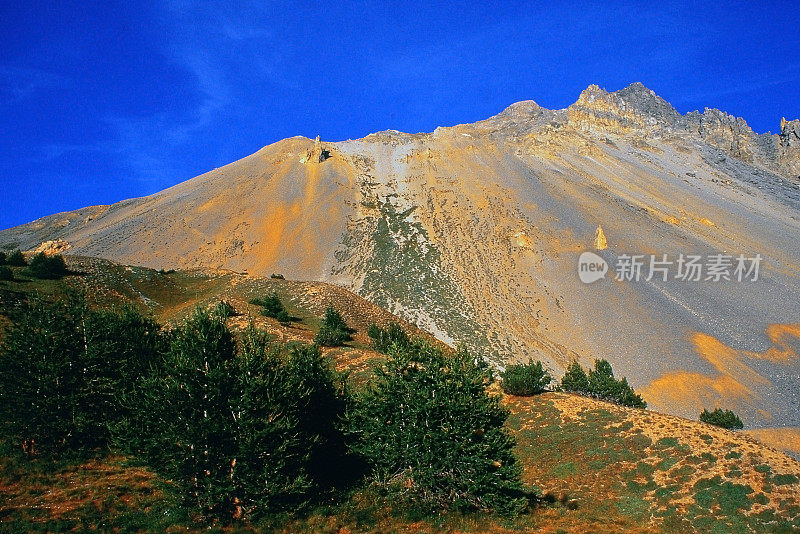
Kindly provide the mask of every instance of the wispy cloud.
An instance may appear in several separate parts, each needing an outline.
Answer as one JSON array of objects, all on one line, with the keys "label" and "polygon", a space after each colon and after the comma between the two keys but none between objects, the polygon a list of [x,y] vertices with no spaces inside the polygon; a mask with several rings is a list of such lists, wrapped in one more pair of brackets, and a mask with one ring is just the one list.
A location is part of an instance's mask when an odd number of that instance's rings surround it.
[{"label": "wispy cloud", "polygon": [[716,90],[698,92],[693,94],[685,95],[679,100],[686,101],[694,101],[724,96],[748,93],[754,91],[764,89],[786,83],[800,81],[800,64],[796,64],[765,74],[759,75],[757,79],[742,80],[737,83],[727,85],[723,88]]},{"label": "wispy cloud", "polygon": [[199,132],[213,125],[232,101],[231,88],[219,50],[224,44],[220,40],[245,38],[247,31],[236,32],[232,25],[222,34],[193,19],[190,5],[173,4],[172,9],[163,16],[167,38],[162,52],[166,60],[184,71],[193,79],[195,107],[179,111],[166,109],[147,115],[107,115],[104,120],[116,133],[117,141],[108,147],[125,161],[140,183],[151,189],[153,185],[163,186],[180,179],[185,179],[187,171],[174,155]]},{"label": "wispy cloud", "polygon": [[43,89],[55,87],[63,87],[69,83],[68,79],[60,75],[39,69],[18,67],[6,65],[0,65],[0,105],[7,105],[17,103]]},{"label": "wispy cloud", "polygon": [[106,152],[108,148],[97,145],[84,145],[70,144],[52,143],[39,147],[37,157],[33,158],[37,161],[46,161],[59,158],[66,154],[79,153]]}]

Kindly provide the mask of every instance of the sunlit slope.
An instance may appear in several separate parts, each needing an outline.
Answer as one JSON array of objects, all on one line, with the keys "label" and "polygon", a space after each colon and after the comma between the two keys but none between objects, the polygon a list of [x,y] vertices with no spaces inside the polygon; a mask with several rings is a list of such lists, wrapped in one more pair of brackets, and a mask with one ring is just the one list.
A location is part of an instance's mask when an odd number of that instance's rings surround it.
[{"label": "sunlit slope", "polygon": [[[244,159],[146,198],[54,216],[0,233],[0,243],[31,248],[46,240],[63,239],[73,252],[153,267],[209,267],[335,282],[450,342],[470,345],[498,364],[534,356],[559,370],[571,359],[607,358],[658,409],[695,418],[703,407],[726,406],[738,411],[749,427],[798,426],[800,287],[800,121],[782,121],[779,135],[755,135],[743,121],[715,110],[683,115],[638,83],[612,94],[590,86],[569,109],[552,111],[524,101],[485,121],[412,135],[389,131],[333,144],[294,137],[269,146]],[[758,281],[649,280],[614,281],[613,267],[623,254],[667,256],[719,254],[762,258]],[[591,249],[598,224],[603,227],[609,248],[598,252],[612,267],[606,278],[585,286],[576,275],[578,254]]]}]

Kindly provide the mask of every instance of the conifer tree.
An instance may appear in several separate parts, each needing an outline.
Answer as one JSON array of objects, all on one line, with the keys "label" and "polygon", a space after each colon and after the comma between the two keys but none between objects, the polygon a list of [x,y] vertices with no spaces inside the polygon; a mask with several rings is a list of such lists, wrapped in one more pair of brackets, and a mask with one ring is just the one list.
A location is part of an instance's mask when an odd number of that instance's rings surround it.
[{"label": "conifer tree", "polygon": [[243,516],[256,517],[264,513],[298,506],[306,500],[314,484],[306,469],[314,445],[300,429],[301,414],[297,408],[297,399],[307,396],[308,388],[297,389],[298,384],[291,381],[280,357],[278,347],[270,347],[267,335],[251,328],[244,334],[238,372],[241,382],[239,395],[233,400],[237,439],[236,461],[232,471],[237,503]]},{"label": "conifer tree", "polygon": [[573,360],[569,365],[561,381],[561,389],[565,391],[574,392],[589,392],[589,385],[588,376],[577,361]]},{"label": "conifer tree", "polygon": [[80,448],[83,444],[79,441],[82,435],[81,396],[85,394],[85,386],[81,363],[84,340],[82,324],[86,312],[85,303],[74,293],[52,304],[39,297],[32,298],[6,335],[0,353],[0,412],[7,436],[14,441],[29,455],[48,454]]},{"label": "conifer tree", "polygon": [[151,378],[143,383],[144,390],[140,398],[142,409],[150,413],[151,439],[145,449],[150,465],[177,484],[186,503],[205,517],[226,517],[232,514],[234,507],[233,461],[236,456],[236,444],[235,433],[230,431],[236,421],[231,410],[233,396],[237,389],[234,340],[223,319],[198,309],[188,323],[174,333],[165,362],[165,374]]},{"label": "conifer tree", "polygon": [[333,347],[340,346],[351,339],[351,330],[346,324],[340,313],[333,307],[327,307],[322,325],[314,340],[315,344],[322,346]]},{"label": "conifer tree", "polygon": [[27,262],[19,249],[16,249],[9,253],[6,259],[6,263],[11,266],[26,266]]},{"label": "conifer tree", "polygon": [[358,396],[348,414],[349,432],[356,438],[350,447],[364,457],[371,470],[371,480],[388,490],[395,497],[427,511],[456,508],[466,510],[492,510],[505,513],[515,513],[527,505],[520,484],[521,470],[512,453],[514,440],[504,429],[507,413],[496,396],[488,395],[486,388],[491,380],[491,372],[485,363],[464,351],[449,357],[432,346],[419,342],[406,349],[393,348],[385,365],[377,371],[370,387]]}]

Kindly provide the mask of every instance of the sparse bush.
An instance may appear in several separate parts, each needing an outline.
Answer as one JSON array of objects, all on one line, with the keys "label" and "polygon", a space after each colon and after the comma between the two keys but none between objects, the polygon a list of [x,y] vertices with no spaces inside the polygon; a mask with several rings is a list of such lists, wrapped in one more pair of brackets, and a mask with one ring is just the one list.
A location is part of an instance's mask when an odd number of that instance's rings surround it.
[{"label": "sparse bush", "polygon": [[527,364],[523,364],[509,365],[501,375],[501,386],[504,392],[511,395],[524,396],[534,395],[545,391],[552,380],[551,376],[544,368],[542,362],[530,360]]},{"label": "sparse bush", "polygon": [[618,380],[614,378],[613,371],[610,363],[603,359],[597,359],[595,363],[595,369],[586,373],[575,360],[570,364],[561,382],[560,389],[571,392],[588,395],[599,399],[630,407],[646,408],[647,404],[630,386],[625,378]]},{"label": "sparse bush", "polygon": [[351,339],[351,329],[347,326],[340,313],[334,307],[327,307],[322,326],[314,339],[314,343],[321,346],[333,347],[340,346]]},{"label": "sparse bush", "polygon": [[248,302],[262,307],[261,315],[275,319],[282,323],[288,323],[293,319],[288,313],[278,296],[276,292],[274,292],[263,299],[257,298],[252,299]]},{"label": "sparse bush", "polygon": [[498,397],[489,395],[486,390],[493,377],[486,363],[464,351],[450,357],[428,344],[419,342],[408,348],[392,347],[385,365],[377,370],[369,387],[358,395],[348,414],[348,428],[355,440],[350,447],[367,461],[372,482],[390,494],[392,498],[425,512],[453,509],[468,510],[488,510],[512,514],[524,508],[527,503],[520,481],[521,470],[512,453],[514,441],[504,427],[508,413],[501,405]]},{"label": "sparse bush", "polygon": [[350,339],[350,335],[347,333],[340,330],[336,330],[325,326],[323,326],[315,336],[314,339],[314,343],[320,346],[329,347],[337,347],[341,346]]},{"label": "sparse bush", "polygon": [[743,424],[740,418],[731,410],[717,408],[710,412],[705,408],[699,417],[700,421],[727,429],[736,430],[743,428]]},{"label": "sparse bush", "polygon": [[221,301],[217,303],[214,309],[214,313],[221,318],[226,319],[237,315],[235,308],[227,301]]},{"label": "sparse bush", "polygon": [[58,255],[49,256],[41,252],[32,258],[25,272],[33,277],[41,279],[58,279],[68,274],[66,265],[62,256]]},{"label": "sparse bush", "polygon": [[9,254],[6,259],[7,264],[11,266],[19,266],[19,267],[28,265],[23,255],[19,249],[15,249]]},{"label": "sparse bush", "polygon": [[4,265],[0,265],[0,281],[10,281],[14,279],[13,271],[8,267]]},{"label": "sparse bush", "polygon": [[367,334],[373,341],[374,346],[377,351],[383,353],[387,353],[394,344],[402,348],[410,347],[411,341],[408,335],[399,324],[392,322],[384,329],[372,323],[368,329]]}]

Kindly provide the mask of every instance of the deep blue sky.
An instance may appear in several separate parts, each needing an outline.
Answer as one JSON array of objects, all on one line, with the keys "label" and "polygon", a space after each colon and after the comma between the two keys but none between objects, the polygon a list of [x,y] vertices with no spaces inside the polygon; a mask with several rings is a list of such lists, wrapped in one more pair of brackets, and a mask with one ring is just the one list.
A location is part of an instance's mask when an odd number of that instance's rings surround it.
[{"label": "deep blue sky", "polygon": [[757,132],[778,131],[781,116],[800,119],[800,7],[797,2],[692,2],[692,6],[662,2],[552,2],[563,7],[505,1],[478,7],[475,2],[331,2],[299,9],[293,2],[257,1],[242,9],[231,2],[110,2],[37,1],[3,2],[0,8],[0,229],[52,213],[149,194],[250,154],[265,145],[292,135],[321,136],[324,141],[356,138],[387,128],[415,132],[484,119],[518,100],[531,99],[548,108],[566,108],[591,83],[613,91],[639,80],[684,112],[713,106],[745,118]]}]

